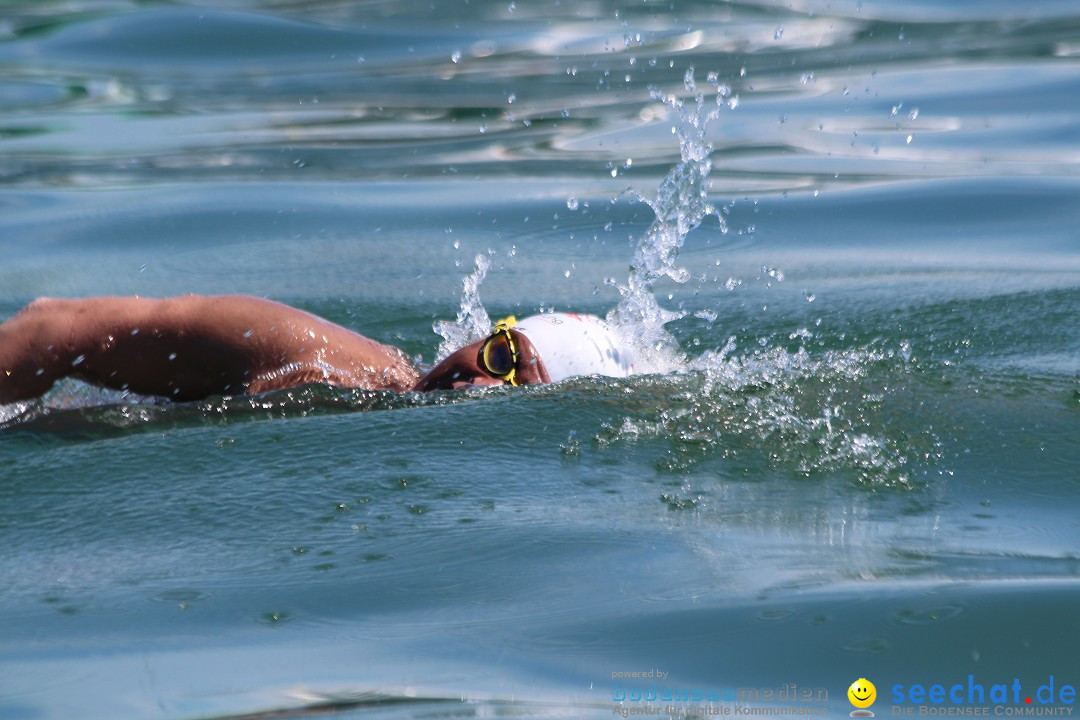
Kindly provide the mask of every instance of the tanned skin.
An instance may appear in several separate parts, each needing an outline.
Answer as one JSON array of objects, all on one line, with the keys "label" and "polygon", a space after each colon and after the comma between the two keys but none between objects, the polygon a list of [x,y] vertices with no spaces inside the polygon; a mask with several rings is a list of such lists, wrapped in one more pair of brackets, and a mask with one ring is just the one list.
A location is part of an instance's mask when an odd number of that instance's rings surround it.
[{"label": "tanned skin", "polygon": [[[405,353],[296,308],[251,296],[188,296],[174,298],[104,297],[81,299],[38,299],[0,326],[0,404],[30,399],[46,393],[59,378],[73,377],[101,386],[186,401],[217,395],[252,394],[317,382],[338,386],[403,392],[448,389],[472,385],[498,385],[506,382],[481,369],[479,341],[455,352],[423,377]],[[550,381],[534,348],[522,334],[512,331],[521,355],[517,377],[520,384]]]},{"label": "tanned skin", "polygon": [[[509,384],[504,380],[492,375],[483,369],[480,357],[483,340],[457,350],[440,363],[416,383],[413,389],[419,391],[429,391],[460,388],[471,386],[493,386]],[[520,357],[515,379],[519,385],[545,383],[551,382],[549,375],[532,343],[523,335],[515,330],[510,330]]]}]

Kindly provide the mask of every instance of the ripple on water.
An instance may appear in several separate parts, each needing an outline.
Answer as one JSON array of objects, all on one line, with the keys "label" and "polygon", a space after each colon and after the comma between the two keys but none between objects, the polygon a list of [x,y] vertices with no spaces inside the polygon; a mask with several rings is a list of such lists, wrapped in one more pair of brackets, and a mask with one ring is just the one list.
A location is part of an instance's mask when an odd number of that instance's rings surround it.
[{"label": "ripple on water", "polygon": [[[57,84],[10,81],[0,81],[0,105],[7,111],[51,105],[65,101],[69,98],[69,93],[61,86]],[[48,132],[48,127],[31,127],[17,128],[8,126],[4,128],[4,135],[8,137]]]},{"label": "ripple on water", "polygon": [[160,592],[154,595],[153,599],[158,602],[169,604],[175,604],[179,609],[184,610],[189,609],[193,604],[207,599],[209,595],[202,591],[194,589],[178,588]]},{"label": "ripple on water", "polygon": [[881,654],[886,653],[890,648],[891,644],[888,638],[877,636],[867,636],[865,637],[857,637],[848,639],[841,644],[841,649],[848,652],[860,654]]},{"label": "ripple on water", "polygon": [[948,621],[962,614],[965,610],[964,606],[956,604],[948,604],[935,606],[916,608],[904,608],[893,612],[893,619],[900,624],[916,626],[933,625]]}]

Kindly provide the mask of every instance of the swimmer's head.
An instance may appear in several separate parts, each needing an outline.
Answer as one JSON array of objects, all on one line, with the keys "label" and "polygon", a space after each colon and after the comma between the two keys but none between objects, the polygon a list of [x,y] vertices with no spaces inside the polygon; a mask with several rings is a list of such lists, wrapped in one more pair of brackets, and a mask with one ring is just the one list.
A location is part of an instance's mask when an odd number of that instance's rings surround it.
[{"label": "swimmer's head", "polygon": [[526,318],[518,323],[511,317],[499,323],[488,338],[461,348],[442,361],[417,383],[414,390],[425,391],[476,386],[517,385],[556,382],[569,377],[588,375],[624,377],[633,373],[633,355],[602,320],[593,316],[559,313],[547,313]]},{"label": "swimmer's head", "polygon": [[526,318],[514,326],[514,330],[528,338],[543,362],[551,382],[558,382],[569,377],[595,375],[611,377],[625,377],[633,374],[634,354],[606,323],[596,316],[567,313],[546,313]]}]

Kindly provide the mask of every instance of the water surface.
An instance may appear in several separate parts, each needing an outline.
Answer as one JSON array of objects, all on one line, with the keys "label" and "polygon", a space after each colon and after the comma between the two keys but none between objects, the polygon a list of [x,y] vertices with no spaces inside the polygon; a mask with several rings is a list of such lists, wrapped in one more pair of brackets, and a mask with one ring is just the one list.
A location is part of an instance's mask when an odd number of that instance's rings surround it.
[{"label": "water surface", "polygon": [[444,342],[432,325],[552,309],[616,314],[643,340],[667,340],[645,375],[617,381],[583,378],[548,387],[406,396],[319,387],[186,404],[156,402],[64,383],[41,402],[0,407],[0,718],[185,718],[339,710],[349,717],[612,716],[618,673],[662,669],[671,688],[823,687],[828,715],[848,714],[847,686],[862,676],[878,684],[877,714],[890,713],[892,685],[965,683],[1080,684],[1072,645],[1080,550],[1080,205],[1080,13],[1068,2],[879,2],[441,3],[227,2],[0,2],[0,318],[40,295],[250,293],[292,303],[432,362]]}]

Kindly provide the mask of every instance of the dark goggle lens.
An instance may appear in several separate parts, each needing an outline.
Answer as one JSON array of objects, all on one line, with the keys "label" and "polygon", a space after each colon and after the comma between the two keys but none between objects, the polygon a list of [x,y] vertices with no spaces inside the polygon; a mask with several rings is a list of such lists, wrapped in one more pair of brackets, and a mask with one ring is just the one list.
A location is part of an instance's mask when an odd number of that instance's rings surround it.
[{"label": "dark goggle lens", "polygon": [[488,340],[484,347],[483,359],[487,370],[496,375],[507,375],[514,370],[514,354],[511,350],[509,340],[504,333],[499,333]]}]

